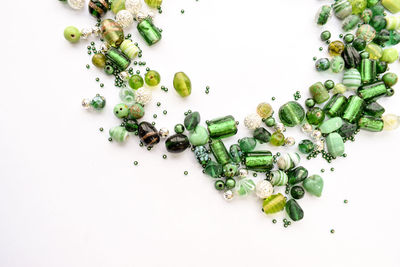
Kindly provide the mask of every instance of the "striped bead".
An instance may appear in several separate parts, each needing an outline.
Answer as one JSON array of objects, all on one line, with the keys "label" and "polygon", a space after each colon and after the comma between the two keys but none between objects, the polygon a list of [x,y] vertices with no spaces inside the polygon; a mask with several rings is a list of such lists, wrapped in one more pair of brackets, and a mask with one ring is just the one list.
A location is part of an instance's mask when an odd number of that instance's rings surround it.
[{"label": "striped bead", "polygon": [[298,153],[294,152],[295,153],[287,153],[279,157],[277,164],[280,170],[282,170],[286,171],[291,169],[298,165],[300,161],[300,157]]},{"label": "striped bead", "polygon": [[367,24],[363,24],[357,29],[356,36],[364,40],[368,43],[372,41],[375,37],[376,33],[376,31],[372,26]]},{"label": "striped bead", "polygon": [[352,7],[348,0],[340,0],[338,1],[336,1],[332,6],[336,17],[342,20],[343,19],[350,15],[352,12]]},{"label": "striped bead", "polygon": [[354,68],[352,68],[345,71],[343,77],[343,82],[342,80],[343,85],[345,85],[348,90],[356,90],[361,84],[361,76],[358,70]]},{"label": "striped bead", "polygon": [[275,170],[270,173],[271,183],[272,185],[277,186],[281,186],[286,185],[288,181],[288,177],[286,173],[283,171],[279,170]]},{"label": "striped bead", "polygon": [[127,56],[131,59],[133,59],[138,55],[139,51],[139,49],[131,40],[127,39],[123,41],[120,47],[121,51]]},{"label": "striped bead", "polygon": [[109,5],[107,0],[90,0],[89,5],[89,13],[93,16],[97,18],[100,18],[104,16],[109,8]]},{"label": "striped bead", "polygon": [[390,16],[385,18],[386,20],[386,29],[389,30],[396,30],[400,29],[400,17]]},{"label": "striped bead", "polygon": [[263,209],[266,214],[271,214],[276,213],[284,209],[286,202],[286,197],[284,197],[281,193],[277,193],[279,194],[269,196],[269,197],[264,200],[263,205]]},{"label": "striped bead", "polygon": [[129,135],[127,129],[126,131],[125,127],[120,126],[116,126],[116,127],[110,129],[109,132],[110,137],[114,140],[118,142],[123,142],[127,139]]}]

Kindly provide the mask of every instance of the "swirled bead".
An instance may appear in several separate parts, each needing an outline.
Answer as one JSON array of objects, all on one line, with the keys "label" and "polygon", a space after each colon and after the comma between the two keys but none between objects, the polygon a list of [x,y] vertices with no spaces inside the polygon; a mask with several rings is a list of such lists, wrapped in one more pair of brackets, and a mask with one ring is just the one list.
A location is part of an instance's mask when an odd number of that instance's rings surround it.
[{"label": "swirled bead", "polygon": [[124,40],[124,32],[120,24],[111,19],[106,19],[101,22],[101,29],[102,35],[105,40],[110,46],[115,47],[119,47],[120,45]]},{"label": "swirled bead", "polygon": [[357,29],[356,36],[364,40],[368,43],[372,41],[375,37],[376,33],[376,31],[371,25],[367,24],[363,24]]},{"label": "swirled bead", "polygon": [[269,181],[265,180],[260,180],[256,185],[256,194],[258,197],[263,199],[269,197],[273,192],[273,187],[271,183]]},{"label": "swirled bead", "polygon": [[300,157],[298,153],[294,152],[288,152],[290,153],[286,153],[280,156],[277,161],[277,166],[278,164],[279,169],[286,171],[291,169],[298,165],[300,161]]},{"label": "swirled bead", "polygon": [[108,10],[109,6],[109,4],[107,0],[90,0],[89,3],[89,13],[93,16],[98,19],[104,16]]},{"label": "swirled bead", "polygon": [[264,213],[269,214],[271,214],[276,213],[283,210],[285,206],[286,202],[286,198],[280,193],[274,195],[272,195],[265,199],[263,203],[263,207]]},{"label": "swirled bead", "polygon": [[135,98],[134,91],[131,89],[127,87],[123,88],[122,88],[119,93],[119,98],[120,96],[121,101],[129,106],[133,105],[135,102]]},{"label": "swirled bead", "polygon": [[152,124],[148,122],[143,121],[139,124],[138,133],[138,134],[142,142],[147,146],[151,146],[156,144],[159,143],[160,139],[160,137],[157,130]]},{"label": "swirled bead", "polygon": [[275,186],[281,186],[286,185],[288,181],[288,177],[286,173],[284,171],[280,170],[275,170],[270,173],[271,184]]},{"label": "swirled bead", "polygon": [[110,129],[109,132],[110,137],[114,140],[118,142],[123,142],[129,137],[129,133],[128,132],[125,128],[125,127],[120,126],[116,126],[116,127]]},{"label": "swirled bead", "polygon": [[340,0],[338,1],[336,1],[332,6],[336,17],[342,20],[343,19],[344,19],[352,13],[352,7],[348,0]]},{"label": "swirled bead", "polygon": [[127,39],[123,41],[120,46],[121,51],[128,57],[131,59],[133,59],[138,55],[139,51],[139,49],[131,40]]}]

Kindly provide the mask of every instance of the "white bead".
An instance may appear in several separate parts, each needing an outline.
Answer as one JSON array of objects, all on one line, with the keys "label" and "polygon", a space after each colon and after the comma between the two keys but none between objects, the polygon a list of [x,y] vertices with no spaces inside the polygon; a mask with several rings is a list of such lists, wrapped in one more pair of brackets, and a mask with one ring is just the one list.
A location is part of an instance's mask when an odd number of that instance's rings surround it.
[{"label": "white bead", "polygon": [[228,190],[224,192],[223,196],[226,201],[229,201],[233,199],[234,197],[234,195],[232,191],[230,190]]},{"label": "white bead", "polygon": [[136,102],[140,103],[140,104],[144,105],[148,104],[151,100],[152,98],[152,94],[151,90],[145,87],[143,87],[136,90],[135,94],[135,98]]},{"label": "white bead", "polygon": [[92,34],[92,30],[88,28],[83,28],[81,31],[81,38],[85,40],[89,38],[88,37]]},{"label": "white bead", "polygon": [[85,3],[85,0],[68,0],[67,2],[70,7],[74,9],[78,10],[83,8]]},{"label": "white bead", "polygon": [[303,124],[301,128],[304,133],[308,133],[312,131],[313,128],[310,124],[306,123],[304,124]]},{"label": "white bead", "polygon": [[155,16],[155,13],[153,11],[149,11],[148,13],[148,17],[152,18],[152,20]]},{"label": "white bead", "polygon": [[295,143],[295,139],[292,137],[287,137],[285,140],[285,144],[288,146],[293,146]]},{"label": "white bead", "polygon": [[159,135],[163,138],[165,138],[169,136],[169,130],[166,128],[161,128],[159,131]]},{"label": "white bead", "polygon": [[316,140],[320,139],[322,135],[322,134],[319,130],[315,130],[311,133],[311,137],[315,139]]},{"label": "white bead", "polygon": [[274,127],[275,130],[282,133],[283,132],[287,131],[286,130],[285,126],[281,123],[276,123]]},{"label": "white bead", "polygon": [[255,129],[260,127],[262,122],[262,118],[257,114],[255,113],[247,116],[244,120],[245,127],[246,127],[251,130],[255,130]]},{"label": "white bead", "polygon": [[242,168],[240,169],[239,170],[239,178],[243,178],[242,179],[247,177],[248,175],[248,170],[243,168]]},{"label": "white bead", "polygon": [[125,3],[125,9],[132,13],[133,15],[138,14],[142,7],[142,4],[140,0],[126,0]]},{"label": "white bead", "polygon": [[91,104],[90,106],[91,100],[86,98],[82,100],[81,104],[84,109],[87,110],[91,109]]},{"label": "white bead", "polygon": [[122,71],[119,75],[122,80],[128,80],[129,76],[129,75],[127,71]]},{"label": "white bead", "polygon": [[385,131],[394,130],[398,128],[400,124],[400,117],[394,114],[385,114],[382,119],[383,119],[384,123],[384,129]]},{"label": "white bead", "polygon": [[268,197],[272,195],[273,191],[273,187],[271,183],[269,181],[265,180],[260,180],[256,185],[256,194],[258,197],[263,199]]},{"label": "white bead", "polygon": [[147,16],[147,15],[142,12],[138,12],[136,15],[136,19],[139,23],[140,22],[148,17]]},{"label": "white bead", "polygon": [[324,142],[323,140],[319,140],[315,142],[315,149],[318,151],[322,151],[324,148]]},{"label": "white bead", "polygon": [[123,28],[127,28],[132,25],[134,19],[132,13],[126,10],[122,10],[118,12],[116,16],[116,22]]}]

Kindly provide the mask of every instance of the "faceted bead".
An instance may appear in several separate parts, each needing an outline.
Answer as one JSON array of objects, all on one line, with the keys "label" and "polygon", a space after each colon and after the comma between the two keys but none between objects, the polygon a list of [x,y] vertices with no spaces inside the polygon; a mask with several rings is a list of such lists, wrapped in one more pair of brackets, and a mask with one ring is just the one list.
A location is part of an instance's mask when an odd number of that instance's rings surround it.
[{"label": "faceted bead", "polygon": [[253,152],[248,152],[244,153],[244,163],[247,169],[259,172],[265,172],[271,170],[273,167],[273,161],[274,159],[271,152],[269,151],[251,151]]},{"label": "faceted bead", "polygon": [[288,180],[289,184],[294,185],[301,182],[308,177],[308,170],[301,166],[298,167],[289,171],[287,175],[288,175]]},{"label": "faceted bead", "polygon": [[230,146],[229,153],[231,158],[234,163],[240,163],[242,160],[243,154],[241,150],[240,149],[239,145],[235,144],[234,144]]},{"label": "faceted bead", "polygon": [[130,77],[128,83],[131,88],[135,90],[139,89],[139,88],[143,87],[144,83],[144,81],[142,77],[140,75],[136,74]]},{"label": "faceted bead", "polygon": [[338,157],[344,154],[344,143],[342,137],[337,133],[331,133],[327,136],[326,140],[327,148],[329,153],[334,157]]},{"label": "faceted bead", "polygon": [[357,68],[361,62],[361,57],[359,53],[354,47],[350,45],[346,45],[346,46],[342,54],[343,60],[344,58],[346,68]]},{"label": "faceted bead", "polygon": [[160,138],[159,134],[157,130],[151,123],[144,121],[142,121],[139,125],[138,131],[138,135],[141,140],[146,146],[150,145],[151,146],[156,144],[159,143],[160,139]]},{"label": "faceted bead", "polygon": [[161,5],[162,4],[162,0],[145,0],[144,2],[151,8],[159,8]]},{"label": "faceted bead", "polygon": [[193,131],[200,122],[200,113],[198,112],[192,112],[185,117],[184,121],[184,125],[186,129],[190,132]]},{"label": "faceted bead", "polygon": [[328,58],[321,58],[316,61],[315,66],[317,71],[325,71],[329,69],[330,67],[330,62]]},{"label": "faceted bead", "polygon": [[301,186],[293,186],[291,189],[290,193],[293,198],[296,199],[300,199],[304,197],[305,191]]},{"label": "faceted bead", "polygon": [[286,203],[285,208],[288,215],[293,221],[297,221],[301,220],[304,216],[304,212],[300,206],[295,199],[291,199]]},{"label": "faceted bead", "polygon": [[233,116],[229,115],[227,116],[215,119],[210,121],[206,121],[207,127],[210,134],[210,138],[216,139],[220,139],[229,137],[236,134],[238,130],[236,122]]},{"label": "faceted bead", "polygon": [[319,125],[324,121],[325,117],[325,113],[322,109],[318,107],[315,107],[307,111],[306,117],[309,124],[314,125]]},{"label": "faceted bead", "polygon": [[253,113],[255,114],[251,114],[245,117],[244,122],[245,127],[249,129],[250,130],[255,130],[255,129],[260,127],[262,122],[262,118],[257,114]]},{"label": "faceted bead", "polygon": [[269,141],[271,145],[277,146],[281,146],[284,145],[285,141],[285,139],[284,135],[280,132],[274,132],[271,136],[270,141]]},{"label": "faceted bead", "polygon": [[349,1],[352,6],[352,13],[355,14],[361,14],[367,6],[367,0],[349,0]]},{"label": "faceted bead", "polygon": [[305,116],[305,112],[303,108],[298,102],[294,101],[291,101],[281,106],[279,110],[279,117],[281,121],[284,125],[288,127],[292,127],[301,124],[303,121]]},{"label": "faceted bead", "polygon": [[380,118],[383,114],[385,111],[384,107],[379,104],[380,103],[374,102],[372,102],[365,106],[364,112],[365,114],[376,118]]},{"label": "faceted bead", "polygon": [[298,165],[300,161],[300,157],[298,153],[293,152],[289,152],[282,155],[278,158],[277,163],[279,169],[286,171],[291,169]]},{"label": "faceted bead", "polygon": [[272,184],[272,185],[277,186],[281,186],[286,185],[288,181],[288,177],[286,173],[284,171],[280,170],[275,170],[270,173],[270,180]]},{"label": "faceted bead", "polygon": [[392,87],[396,84],[398,80],[398,76],[394,73],[389,72],[385,74],[384,74],[382,78],[382,80],[385,84],[388,87]]},{"label": "faceted bead", "polygon": [[397,0],[383,0],[381,1],[383,6],[392,13],[395,14],[399,12],[400,12],[400,2]]},{"label": "faceted bead", "polygon": [[357,129],[357,125],[355,124],[350,123],[346,121],[343,121],[343,124],[340,129],[339,127],[338,133],[344,138],[348,138],[352,136],[355,132]]},{"label": "faceted bead", "polygon": [[161,81],[161,77],[159,73],[157,71],[153,70],[149,70],[145,75],[145,79],[144,80],[147,86],[148,85],[150,87],[155,87],[155,86],[159,85],[160,81]]},{"label": "faceted bead", "polygon": [[342,29],[346,32],[354,30],[357,26],[361,19],[360,18],[358,15],[350,15],[343,21],[342,25]]},{"label": "faceted bead", "polygon": [[221,177],[223,170],[223,166],[213,161],[209,161],[204,169],[206,174],[214,178],[216,178]]},{"label": "faceted bead", "polygon": [[318,82],[310,86],[309,90],[313,98],[317,104],[319,104],[323,103],[329,99],[329,93],[322,83],[320,82]]},{"label": "faceted bead", "polygon": [[272,195],[265,199],[263,203],[263,209],[266,214],[271,214],[276,213],[283,210],[285,206],[286,202],[286,198],[280,193],[277,193],[279,194]]},{"label": "faceted bead", "polygon": [[236,184],[236,190],[237,194],[241,196],[245,196],[250,194],[255,191],[256,187],[256,186],[253,180],[249,178],[245,178],[245,179],[238,180]]},{"label": "faceted bead", "polygon": [[[236,182],[234,179],[230,178],[228,178],[227,180],[226,178],[225,184],[225,188],[227,189],[231,189],[235,188]],[[224,175],[227,177],[229,176]]]},{"label": "faceted bead", "polygon": [[345,66],[345,64],[344,59],[340,56],[335,56],[331,59],[330,66],[331,64],[331,69],[333,73],[339,73],[343,71]]},{"label": "faceted bead", "polygon": [[119,126],[112,128],[109,130],[109,134],[112,139],[118,142],[123,142],[128,138],[129,134],[125,127]]},{"label": "faceted bead", "polygon": [[106,19],[101,22],[101,32],[104,39],[110,46],[115,47],[119,47],[124,40],[124,32],[122,28],[116,21],[110,19]]},{"label": "faceted bead", "polygon": [[298,146],[299,151],[304,154],[308,154],[312,152],[314,149],[314,143],[312,141],[305,139],[300,142]]},{"label": "faceted bead", "polygon": [[377,118],[366,116],[362,116],[358,122],[358,126],[362,129],[369,131],[375,132],[379,132],[383,130],[384,126],[384,122],[381,118]]},{"label": "faceted bead", "polygon": [[106,0],[90,0],[89,3],[89,13],[93,16],[98,19],[105,15],[109,8],[109,2]]},{"label": "faceted bead", "polygon": [[151,18],[147,18],[142,20],[142,21],[138,23],[137,28],[139,32],[148,45],[150,46],[155,44],[161,40],[161,34],[160,30],[156,27],[154,25]]},{"label": "faceted bead", "polygon": [[394,130],[398,128],[400,124],[400,117],[396,115],[392,114],[385,114],[383,117],[384,125],[384,129],[385,131]]},{"label": "faceted bead", "polygon": [[321,133],[326,134],[333,132],[337,130],[342,127],[343,123],[343,120],[339,117],[335,117],[325,121],[321,124],[319,128],[321,132]]},{"label": "faceted bead", "polygon": [[352,7],[348,0],[337,0],[332,6],[336,17],[342,20],[346,18],[347,16],[351,15],[352,11]]},{"label": "faceted bead", "polygon": [[65,28],[64,32],[64,36],[66,40],[72,43],[76,43],[80,40],[81,34],[81,33],[76,27],[72,26],[69,26]]},{"label": "faceted bead", "polygon": [[330,17],[331,15],[332,8],[328,5],[323,5],[319,10],[316,15],[316,23],[319,25],[325,25]]},{"label": "faceted bead", "polygon": [[269,131],[262,127],[258,127],[260,128],[255,129],[253,135],[253,137],[261,143],[267,143],[269,142],[271,137],[271,133]]},{"label": "faceted bead", "polygon": [[115,106],[113,111],[115,116],[118,118],[124,118],[128,116],[129,114],[129,109],[127,105],[123,103],[119,104],[118,104]]},{"label": "faceted bead", "polygon": [[[370,22],[370,25],[377,31],[375,32],[380,32],[381,30],[385,28],[387,23],[385,17],[383,16],[379,16],[379,15],[377,16],[373,16]],[[368,42],[367,39],[366,41]]]},{"label": "faceted bead", "polygon": [[99,95],[98,93],[91,101],[90,104],[91,107],[96,110],[100,110],[104,108],[106,104],[106,101],[104,97]]},{"label": "faceted bead", "polygon": [[272,195],[273,191],[273,187],[271,183],[269,181],[265,180],[260,180],[256,185],[256,195],[260,198],[264,199]]},{"label": "faceted bead", "polygon": [[331,56],[337,56],[341,55],[344,50],[345,46],[343,43],[343,42],[337,40],[330,43],[328,47],[328,51]]},{"label": "faceted bead", "polygon": [[237,174],[239,166],[236,164],[232,163],[228,163],[223,166],[223,173],[225,177],[230,178],[234,177]]},{"label": "faceted bead", "polygon": [[207,129],[205,127],[198,125],[197,125],[194,131],[190,133],[189,138],[190,143],[195,146],[201,146],[207,144],[209,140],[209,137]]},{"label": "faceted bead", "polygon": [[186,150],[190,145],[189,140],[187,136],[182,134],[177,134],[170,136],[166,141],[165,143],[167,151],[171,153],[180,153]]},{"label": "faceted bead", "polygon": [[184,126],[185,125],[180,124],[176,124],[174,127],[175,134],[176,133],[183,133],[185,129]]},{"label": "faceted bead", "polygon": [[269,118],[273,113],[273,109],[271,105],[267,103],[260,103],[257,107],[257,114],[262,118]]},{"label": "faceted bead", "polygon": [[190,95],[191,93],[191,82],[188,76],[183,72],[179,72],[174,75],[173,84],[174,87],[177,93],[182,97],[186,97]]},{"label": "faceted bead", "polygon": [[206,165],[210,160],[210,158],[207,149],[203,146],[197,146],[196,148],[195,146],[194,153],[195,155],[197,160],[201,165],[205,167]]},{"label": "faceted bead", "polygon": [[245,152],[249,152],[253,151],[256,146],[257,143],[255,138],[249,137],[245,137],[241,139],[240,138],[239,143],[238,141],[241,151]]},{"label": "faceted bead", "polygon": [[399,53],[397,49],[395,48],[388,48],[383,50],[382,57],[381,56],[380,60],[386,62],[390,64],[395,62],[399,57]]},{"label": "faceted bead", "polygon": [[370,57],[370,59],[379,60],[382,56],[383,50],[379,45],[372,43],[370,43],[366,46],[365,51],[369,53]]},{"label": "faceted bead", "polygon": [[372,26],[367,24],[363,24],[357,29],[356,36],[364,40],[368,43],[372,41],[375,37],[376,33],[376,31]]},{"label": "faceted bead", "polygon": [[303,182],[303,186],[306,191],[311,194],[315,196],[320,197],[322,193],[324,183],[322,177],[321,177],[318,175],[312,175],[304,180]]}]

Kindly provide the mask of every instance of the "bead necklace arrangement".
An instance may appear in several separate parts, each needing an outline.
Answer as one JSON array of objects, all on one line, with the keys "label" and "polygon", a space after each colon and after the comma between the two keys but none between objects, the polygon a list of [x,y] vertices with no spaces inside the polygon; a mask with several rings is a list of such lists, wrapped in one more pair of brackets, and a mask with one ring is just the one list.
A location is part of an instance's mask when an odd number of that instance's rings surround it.
[{"label": "bead necklace arrangement", "polygon": [[[138,45],[131,40],[131,35],[125,36],[124,32],[136,19],[137,29],[148,45],[153,45],[161,40],[161,31],[152,24],[153,11],[144,11],[141,0],[89,0],[89,12],[99,20],[94,28],[80,30],[72,26],[65,28],[64,37],[73,44],[92,35],[100,36],[102,43],[100,49],[96,49],[93,41],[88,48],[88,54],[92,56],[92,65],[103,69],[106,74],[115,75],[115,85],[120,88],[119,94],[121,102],[113,108],[114,115],[122,120],[121,125],[109,129],[110,141],[125,142],[131,134],[136,135],[149,150],[163,140],[168,153],[181,153],[190,148],[205,174],[212,178],[214,186],[226,200],[231,200],[236,196],[247,196],[253,193],[262,200],[262,211],[267,214],[273,214],[284,210],[292,221],[302,220],[304,212],[298,202],[306,193],[320,198],[325,183],[320,175],[310,174],[305,167],[299,165],[303,154],[309,161],[320,154],[329,163],[338,158],[345,157],[345,142],[354,140],[354,136],[361,130],[376,132],[396,129],[400,124],[400,116],[385,113],[385,108],[376,101],[380,98],[393,96],[398,77],[395,73],[388,72],[388,65],[398,60],[400,54],[393,46],[400,43],[400,17],[386,14],[389,10],[392,14],[400,13],[400,0],[338,0],[329,5],[323,5],[317,13],[316,25],[326,25],[333,13],[342,23],[342,40],[330,41],[331,33],[325,29],[319,37],[328,45],[328,53],[331,58],[314,58],[316,70],[320,72],[329,70],[333,73],[343,73],[342,83],[336,83],[331,80],[313,83],[309,88],[310,97],[305,100],[305,109],[299,102],[300,92],[294,93],[294,100],[281,105],[276,115],[271,105],[264,102],[259,104],[253,113],[245,117],[244,124],[254,134],[240,139],[227,149],[223,140],[237,134],[239,124],[231,115],[206,121],[203,127],[199,112],[187,111],[183,123],[176,124],[172,136],[167,128],[156,129],[155,124],[141,120],[145,113],[145,107],[152,100],[152,91],[160,86],[161,76],[157,71],[147,68],[143,79],[138,69],[134,74],[131,62],[137,57],[142,57],[142,52]],[[278,153],[274,155],[268,150],[268,145],[285,148],[296,144],[294,137],[285,137],[286,128],[297,127],[310,138],[298,142],[298,152]],[[173,86],[180,97],[190,97],[192,88],[190,78],[183,72],[177,72],[173,80]],[[98,94],[92,99],[84,99],[82,104],[85,109],[102,110],[106,103],[105,98]],[[162,0],[144,0],[148,8],[161,10]],[[76,10],[84,6],[84,0],[67,0],[68,4]],[[110,8],[116,19],[101,19]],[[134,65],[144,66],[145,62],[134,61]],[[257,172],[266,175],[256,180]],[[292,223],[285,218],[284,227]],[[161,90],[168,91],[167,87],[161,86]],[[253,171],[253,178],[248,174]]]}]

